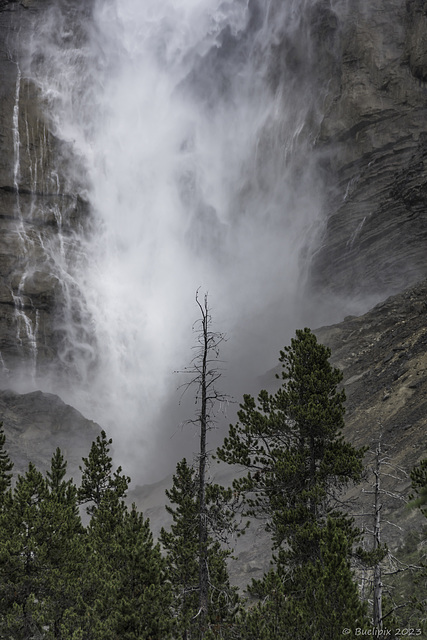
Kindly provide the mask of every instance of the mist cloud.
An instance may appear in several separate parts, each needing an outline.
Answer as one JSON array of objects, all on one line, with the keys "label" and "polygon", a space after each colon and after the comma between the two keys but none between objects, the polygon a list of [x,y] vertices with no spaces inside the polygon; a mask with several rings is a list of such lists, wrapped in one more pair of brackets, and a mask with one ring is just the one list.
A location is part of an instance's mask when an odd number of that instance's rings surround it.
[{"label": "mist cloud", "polygon": [[[114,438],[119,457],[132,459],[141,480],[155,479],[170,469],[170,460],[182,452],[175,433],[194,405],[188,399],[180,409],[175,391],[180,381],[172,372],[188,364],[194,337],[191,328],[198,315],[194,299],[196,289],[208,291],[215,327],[229,335],[222,357],[227,362],[226,391],[238,398],[255,377],[275,364],[279,350],[301,324],[314,324],[326,318],[304,296],[304,247],[308,256],[318,237],[324,193],[313,146],[321,118],[322,88],[310,70],[312,63],[306,46],[310,33],[303,14],[313,2],[274,2],[202,0],[105,0],[96,3],[90,20],[57,5],[44,20],[31,44],[30,72],[42,91],[53,131],[69,151],[61,158],[67,174],[67,187],[81,192],[89,201],[92,213],[91,230],[73,238],[75,250],[67,253],[62,281],[68,279],[68,308],[60,320],[65,338],[59,355],[66,367],[74,369],[74,376],[57,388],[64,398],[107,428]],[[190,434],[182,439],[182,449],[192,446]]]}]

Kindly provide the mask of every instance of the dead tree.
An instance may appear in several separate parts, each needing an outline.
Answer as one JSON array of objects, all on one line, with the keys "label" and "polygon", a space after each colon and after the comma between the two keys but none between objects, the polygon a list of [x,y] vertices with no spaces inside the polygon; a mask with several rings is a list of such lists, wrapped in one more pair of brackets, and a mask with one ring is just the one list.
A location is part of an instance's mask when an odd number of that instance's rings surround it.
[{"label": "dead tree", "polygon": [[[373,559],[372,572],[372,589],[373,597],[372,602],[373,620],[373,626],[379,630],[383,628],[384,620],[394,613],[397,609],[406,605],[402,604],[393,606],[384,614],[383,607],[384,577],[394,575],[403,571],[419,569],[417,566],[403,564],[395,558],[383,542],[383,534],[384,524],[400,528],[396,523],[384,519],[383,515],[384,497],[393,501],[407,503],[406,499],[402,494],[390,490],[384,481],[388,478],[395,481],[402,482],[408,478],[408,474],[402,469],[397,467],[390,462],[390,458],[381,449],[381,436],[375,450],[370,452],[374,457],[372,465],[370,469],[373,475],[373,480],[369,489],[362,489],[363,494],[373,496],[372,511],[356,515],[368,516],[372,523],[363,527],[364,531],[372,538],[371,555]],[[388,559],[390,568],[384,571],[383,565],[386,558]],[[362,592],[366,589],[363,583]]]},{"label": "dead tree", "polygon": [[[376,452],[375,461],[375,467],[373,471],[375,479],[374,490],[374,519],[373,542],[373,548],[374,552],[380,549],[381,545],[381,516],[382,504],[380,499],[381,485],[381,443],[379,442]],[[374,598],[373,605],[373,623],[375,628],[382,629],[382,622],[383,618],[382,607],[382,592],[383,586],[381,576],[381,563],[377,561],[374,566],[373,583]]]},{"label": "dead tree", "polygon": [[209,532],[207,502],[206,498],[208,454],[207,434],[215,422],[215,406],[225,401],[228,397],[218,391],[216,384],[221,376],[221,370],[219,356],[219,347],[225,339],[224,335],[211,330],[212,320],[208,304],[208,294],[201,301],[197,290],[196,300],[200,313],[200,319],[192,326],[197,336],[197,343],[194,348],[195,354],[189,366],[181,372],[191,375],[191,380],[184,385],[184,390],[195,387],[195,402],[198,407],[196,417],[188,422],[197,425],[199,429],[200,443],[198,457],[199,508],[199,609],[197,614],[200,637],[203,637],[208,611],[209,586],[208,547]]}]

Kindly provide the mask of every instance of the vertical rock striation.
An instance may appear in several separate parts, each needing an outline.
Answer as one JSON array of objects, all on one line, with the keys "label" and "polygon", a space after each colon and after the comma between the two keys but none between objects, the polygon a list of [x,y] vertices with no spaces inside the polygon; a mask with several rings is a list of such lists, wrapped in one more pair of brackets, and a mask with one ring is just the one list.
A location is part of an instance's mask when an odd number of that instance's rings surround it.
[{"label": "vertical rock striation", "polygon": [[59,164],[59,143],[49,130],[44,118],[39,92],[25,74],[23,44],[30,38],[36,20],[50,4],[27,0],[23,2],[2,2],[0,6],[0,31],[2,44],[0,48],[0,322],[0,374],[3,386],[8,384],[9,372],[21,371],[26,379],[45,373],[54,361],[61,338],[58,319],[65,302],[64,296],[67,283],[59,277],[65,265],[72,238],[87,216],[87,207],[78,194],[67,189],[68,182]]},{"label": "vertical rock striation", "polygon": [[324,217],[325,223],[318,249],[313,259],[311,281],[313,287],[330,290],[351,296],[373,294],[379,297],[396,292],[426,275],[427,219],[427,137],[425,131],[427,112],[427,20],[425,4],[418,0],[375,0],[371,2],[351,2],[339,17],[339,32],[340,42],[338,74],[331,76],[331,90],[322,125],[318,146],[326,156],[325,170],[329,176],[329,198]]}]

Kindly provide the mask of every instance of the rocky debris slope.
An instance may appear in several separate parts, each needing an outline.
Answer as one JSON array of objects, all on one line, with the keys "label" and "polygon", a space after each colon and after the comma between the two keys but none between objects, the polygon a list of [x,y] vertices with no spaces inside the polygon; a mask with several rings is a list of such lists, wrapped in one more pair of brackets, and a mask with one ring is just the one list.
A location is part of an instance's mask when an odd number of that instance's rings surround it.
[{"label": "rocky debris slope", "polygon": [[386,300],[361,317],[347,317],[343,323],[315,331],[319,340],[332,349],[332,362],[343,371],[347,400],[346,427],[347,435],[356,445],[373,444],[381,434],[396,462],[401,466],[412,468],[422,455],[426,455],[427,397],[427,280],[422,283]]}]

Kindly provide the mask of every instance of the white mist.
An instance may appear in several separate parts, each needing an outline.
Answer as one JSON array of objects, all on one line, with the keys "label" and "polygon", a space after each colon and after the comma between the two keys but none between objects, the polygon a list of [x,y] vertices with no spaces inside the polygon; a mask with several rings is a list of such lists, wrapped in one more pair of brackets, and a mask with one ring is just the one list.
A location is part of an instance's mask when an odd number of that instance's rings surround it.
[{"label": "white mist", "polygon": [[56,6],[41,24],[32,43],[32,75],[43,93],[52,129],[68,151],[66,188],[81,192],[90,203],[92,214],[91,232],[75,239],[75,256],[68,255],[67,309],[61,321],[67,337],[59,355],[72,373],[61,395],[110,431],[121,456],[139,462],[142,480],[153,479],[166,471],[164,460],[178,457],[180,433],[165,445],[184,416],[170,396],[182,380],[172,373],[186,365],[192,357],[192,326],[197,317],[195,291],[208,292],[215,328],[227,334],[225,391],[241,395],[248,381],[276,364],[278,352],[302,323],[309,324],[317,317],[301,293],[306,266],[301,251],[315,242],[323,194],[312,148],[317,131],[319,98],[308,77],[302,78],[286,67],[280,47],[288,37],[305,49],[309,35],[302,20],[307,2],[261,3],[244,0],[103,0],[95,3],[93,17]]}]

